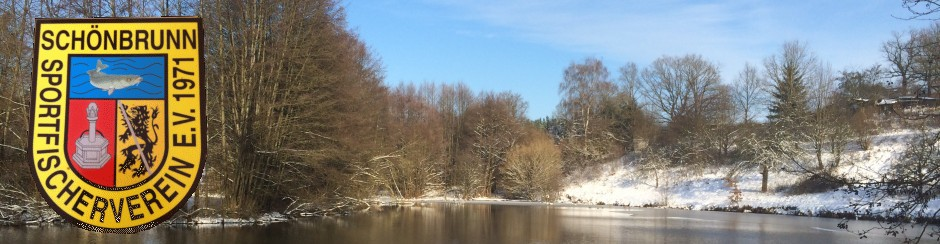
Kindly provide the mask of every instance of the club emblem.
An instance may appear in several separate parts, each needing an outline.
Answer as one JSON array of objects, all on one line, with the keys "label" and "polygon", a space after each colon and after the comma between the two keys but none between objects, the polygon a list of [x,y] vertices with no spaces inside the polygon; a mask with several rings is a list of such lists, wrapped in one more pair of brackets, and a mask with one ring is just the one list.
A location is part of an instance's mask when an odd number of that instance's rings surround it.
[{"label": "club emblem", "polygon": [[194,192],[203,168],[204,136],[201,30],[199,18],[151,18],[143,19],[37,19],[32,135],[31,145],[36,183],[45,199],[60,215],[85,229],[104,232],[133,233],[148,229],[169,218]]}]

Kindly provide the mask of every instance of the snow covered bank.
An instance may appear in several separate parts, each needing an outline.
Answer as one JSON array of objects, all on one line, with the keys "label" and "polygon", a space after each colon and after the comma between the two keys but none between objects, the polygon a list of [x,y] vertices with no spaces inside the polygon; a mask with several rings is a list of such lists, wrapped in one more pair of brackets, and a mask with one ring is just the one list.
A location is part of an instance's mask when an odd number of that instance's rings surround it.
[{"label": "snow covered bank", "polygon": [[[630,162],[616,162],[600,167],[597,177],[579,180],[571,180],[561,193],[561,202],[652,207],[650,206],[702,210],[738,208],[746,206],[750,208],[763,208],[765,212],[784,214],[801,214],[812,215],[854,212],[849,203],[870,200],[864,194],[856,195],[840,190],[811,194],[790,195],[780,189],[797,184],[803,175],[772,170],[768,181],[770,193],[761,193],[761,176],[757,168],[745,169],[740,175],[737,185],[741,193],[740,201],[736,204],[731,201],[733,189],[725,180],[728,170],[723,168],[709,169],[704,172],[690,174],[681,169],[670,169],[666,177],[661,177],[658,189],[655,185],[655,180],[636,171]],[[873,148],[866,151],[858,149],[847,152],[844,165],[837,168],[836,173],[841,175],[863,177],[872,177],[888,170],[890,165],[903,153],[905,147],[919,131],[899,131],[876,136],[873,140]],[[929,204],[930,209],[940,209],[940,200],[934,199]],[[884,202],[885,207],[892,203]]]},{"label": "snow covered bank", "polygon": [[[797,210],[811,213],[823,210],[837,212],[852,211],[847,207],[849,201],[858,197],[839,191],[815,194],[789,195],[782,193],[760,193],[761,175],[755,170],[741,178],[739,185],[741,192],[741,201],[736,205],[731,202],[732,188],[727,185],[723,173],[713,172],[673,182],[668,186],[661,186],[657,189],[652,183],[647,182],[634,174],[632,168],[618,165],[610,165],[603,176],[595,179],[570,185],[564,189],[562,201],[576,203],[624,205],[627,206],[658,206],[698,210],[743,206]],[[795,183],[797,176],[780,174],[775,174],[770,179],[772,187]]]},{"label": "snow covered bank", "polygon": [[168,221],[167,224],[177,224],[200,225],[242,225],[263,224],[280,222],[284,222],[290,220],[288,216],[275,212],[266,213],[254,218],[237,218],[215,217],[197,217],[187,220],[182,219],[174,221]]}]

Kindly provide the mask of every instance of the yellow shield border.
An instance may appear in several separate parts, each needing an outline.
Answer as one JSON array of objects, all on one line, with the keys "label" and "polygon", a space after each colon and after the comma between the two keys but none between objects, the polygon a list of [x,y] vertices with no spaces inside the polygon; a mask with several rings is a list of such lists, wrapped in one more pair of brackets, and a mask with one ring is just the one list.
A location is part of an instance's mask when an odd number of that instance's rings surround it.
[{"label": "yellow shield border", "polygon": [[[111,18],[89,19],[36,19],[34,43],[32,100],[29,135],[30,166],[38,190],[50,206],[61,216],[83,229],[111,233],[134,233],[149,229],[172,217],[177,210],[186,204],[195,191],[202,175],[205,161],[206,139],[204,59],[202,19],[198,17],[127,18]],[[165,80],[166,118],[166,158],[146,181],[128,189],[105,189],[89,184],[72,168],[65,149],[68,108],[69,55],[155,55],[167,55]],[[162,37],[165,44],[156,45]],[[193,41],[196,45],[187,45],[187,40]]]}]

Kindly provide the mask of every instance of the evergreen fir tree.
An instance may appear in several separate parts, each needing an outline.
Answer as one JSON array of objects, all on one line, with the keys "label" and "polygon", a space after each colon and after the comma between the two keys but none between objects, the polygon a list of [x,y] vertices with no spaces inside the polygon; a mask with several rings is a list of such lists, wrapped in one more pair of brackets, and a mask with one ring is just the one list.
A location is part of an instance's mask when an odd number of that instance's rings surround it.
[{"label": "evergreen fir tree", "polygon": [[769,78],[773,83],[772,99],[769,111],[768,119],[772,122],[778,122],[786,124],[790,127],[794,126],[805,120],[808,114],[807,97],[807,86],[805,82],[806,75],[814,63],[816,58],[807,53],[805,46],[797,42],[789,42],[784,44],[783,53],[779,56],[773,56],[765,60],[765,64]]}]

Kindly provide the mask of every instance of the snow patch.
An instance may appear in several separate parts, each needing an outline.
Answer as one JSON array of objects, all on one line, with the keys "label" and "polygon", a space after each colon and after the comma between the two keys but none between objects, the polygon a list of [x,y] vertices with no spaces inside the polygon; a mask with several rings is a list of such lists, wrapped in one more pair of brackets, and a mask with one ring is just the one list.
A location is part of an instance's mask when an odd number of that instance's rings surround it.
[{"label": "snow patch", "polygon": [[196,217],[191,219],[191,220],[180,223],[172,223],[175,224],[184,224],[207,225],[226,225],[228,224],[237,225],[263,224],[267,223],[284,222],[289,220],[288,217],[280,213],[274,212],[270,212],[254,218],[237,218],[215,217]]},{"label": "snow patch", "polygon": [[[857,195],[838,190],[829,192],[797,195],[791,195],[781,192],[772,192],[778,187],[795,185],[802,176],[795,174],[771,171],[768,184],[771,193],[760,192],[762,178],[757,168],[741,171],[738,185],[742,198],[736,205],[731,202],[732,189],[724,181],[726,169],[714,169],[698,175],[684,175],[675,170],[660,178],[658,188],[655,180],[638,172],[633,167],[618,161],[602,167],[598,177],[585,180],[568,179],[570,183],[562,191],[561,203],[602,204],[647,207],[661,207],[703,210],[749,206],[753,208],[764,208],[780,214],[799,214],[816,215],[820,213],[837,213],[854,211],[848,204],[855,202],[869,200],[862,194]],[[872,147],[869,151],[855,150],[845,153],[842,165],[835,172],[849,177],[874,178],[889,169],[892,163],[897,161],[907,146],[920,131],[902,130],[879,135],[872,138]],[[928,206],[934,210],[940,208],[940,200],[932,200]],[[883,206],[887,207],[890,203],[886,202]]]}]

